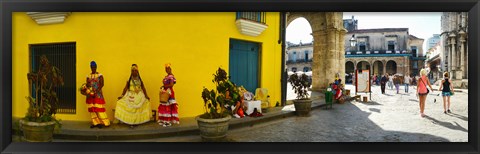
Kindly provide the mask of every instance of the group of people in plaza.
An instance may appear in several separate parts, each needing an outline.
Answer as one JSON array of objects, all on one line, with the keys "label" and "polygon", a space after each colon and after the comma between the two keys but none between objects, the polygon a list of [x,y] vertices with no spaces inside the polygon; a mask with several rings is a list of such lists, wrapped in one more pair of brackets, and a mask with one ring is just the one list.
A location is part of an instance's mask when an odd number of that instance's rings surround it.
[{"label": "group of people in plaza", "polygon": [[[147,93],[144,83],[140,75],[138,65],[132,63],[130,76],[127,81],[122,93],[118,98],[115,109],[115,118],[123,123],[128,124],[132,128],[138,125],[148,122],[152,116],[150,98]],[[96,127],[101,128],[110,126],[110,122],[105,112],[105,102],[102,90],[104,83],[104,76],[95,70],[97,70],[97,65],[95,61],[91,61],[90,66],[92,71],[88,76],[87,74],[86,82],[81,89],[82,94],[86,95],[86,103],[92,119],[91,129]],[[173,124],[179,124],[178,111],[178,105],[175,99],[173,87],[176,82],[176,80],[172,72],[170,64],[165,64],[165,70],[168,75],[164,77],[160,92],[165,92],[169,94],[168,102],[161,102],[158,108],[158,123],[165,127],[171,126]]]},{"label": "group of people in plaza", "polygon": [[[400,90],[400,85],[404,85],[405,94],[409,92],[410,85],[416,85],[416,94],[419,100],[420,114],[421,118],[426,116],[424,112],[425,107],[425,103],[427,96],[433,88],[427,76],[428,73],[426,69],[421,69],[420,76],[410,77],[410,75],[401,76],[397,74],[393,75],[388,73],[382,76],[377,75],[371,76],[372,81],[371,84],[374,85],[381,85],[381,93],[383,94],[387,93],[385,91],[387,85],[391,89],[396,89],[396,93],[399,94]],[[454,93],[453,85],[449,77],[449,73],[445,72],[443,76],[444,77],[441,82],[438,91],[440,91],[443,98],[443,109],[444,109],[443,113],[448,114],[446,113],[451,113],[450,106],[450,98]],[[354,76],[351,77],[354,78]]]},{"label": "group of people in plaza", "polygon": [[[402,83],[405,87],[405,93],[409,93],[409,84],[416,85],[416,93],[419,99],[420,113],[421,117],[425,117],[424,108],[425,110],[425,102],[430,91],[428,88],[429,87],[432,91],[433,89],[430,82],[427,77],[427,69],[421,69],[420,76],[415,77],[411,78],[408,74],[403,77],[396,75],[390,75],[387,73],[380,78],[377,76],[372,77],[373,79],[373,83],[377,84],[379,82],[381,86],[381,93],[385,95],[385,89],[387,85],[391,90],[395,85],[396,93],[399,94],[399,88]],[[444,72],[444,79],[441,81],[439,90],[441,92],[443,99],[444,114],[451,113],[450,106],[450,96],[454,94],[454,90],[450,80],[449,81],[449,76],[448,72]]]}]

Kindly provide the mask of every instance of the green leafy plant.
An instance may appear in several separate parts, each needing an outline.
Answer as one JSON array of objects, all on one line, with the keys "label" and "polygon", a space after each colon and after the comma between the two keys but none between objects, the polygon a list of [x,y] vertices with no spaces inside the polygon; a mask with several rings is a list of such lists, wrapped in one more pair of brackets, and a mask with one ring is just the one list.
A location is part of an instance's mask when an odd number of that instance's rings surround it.
[{"label": "green leafy plant", "polygon": [[309,81],[308,76],[304,74],[300,75],[300,76],[295,73],[289,76],[288,82],[290,82],[292,86],[292,88],[297,95],[297,99],[309,99],[308,88],[309,88],[311,84]]},{"label": "green leafy plant", "polygon": [[[55,91],[56,87],[63,86],[64,84],[63,77],[61,71],[56,67],[51,65],[45,54],[40,57],[40,65],[38,71],[35,73],[32,72],[27,74],[27,78],[29,82],[30,92],[30,96],[26,97],[29,103],[28,111],[24,119],[27,121],[36,122],[43,122],[56,121],[59,127],[59,120],[56,119],[55,116],[59,101],[57,94]],[[33,98],[31,95],[34,91],[36,98]],[[31,89],[32,85],[34,85],[35,89]]]},{"label": "green leafy plant", "polygon": [[202,118],[211,119],[222,118],[229,114],[226,110],[225,105],[233,106],[235,102],[240,101],[241,97],[238,87],[234,83],[230,81],[226,71],[220,68],[216,71],[216,74],[213,74],[214,78],[212,81],[217,88],[210,90],[204,87],[202,92],[202,96],[204,103],[205,113],[200,116]]}]

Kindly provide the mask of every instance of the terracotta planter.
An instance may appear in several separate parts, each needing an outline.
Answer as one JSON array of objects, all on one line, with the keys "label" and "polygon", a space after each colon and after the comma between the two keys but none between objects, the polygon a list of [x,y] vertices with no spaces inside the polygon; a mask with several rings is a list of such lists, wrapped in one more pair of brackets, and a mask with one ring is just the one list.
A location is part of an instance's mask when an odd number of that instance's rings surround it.
[{"label": "terracotta planter", "polygon": [[21,129],[23,132],[24,139],[29,142],[51,142],[53,139],[53,134],[55,126],[56,123],[54,121],[46,122],[40,122],[42,123],[37,122],[33,122],[25,121],[22,119],[21,121],[20,119]]},{"label": "terracotta planter", "polygon": [[218,119],[208,119],[200,118],[200,116],[196,116],[197,123],[200,131],[200,135],[204,141],[221,141],[226,138],[227,133],[229,125],[229,120],[230,122],[231,117],[229,114],[227,117]]},{"label": "terracotta planter", "polygon": [[306,117],[304,116],[309,116],[309,114],[311,110],[311,108],[312,100],[308,99],[304,100],[293,100],[296,114],[299,116],[301,116]]}]

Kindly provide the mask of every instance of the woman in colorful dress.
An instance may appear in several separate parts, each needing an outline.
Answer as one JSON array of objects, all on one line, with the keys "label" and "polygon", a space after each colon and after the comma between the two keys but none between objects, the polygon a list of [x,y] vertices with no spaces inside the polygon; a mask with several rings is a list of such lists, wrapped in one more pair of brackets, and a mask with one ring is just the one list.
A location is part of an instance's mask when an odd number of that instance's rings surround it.
[{"label": "woman in colorful dress", "polygon": [[91,69],[91,73],[87,76],[86,80],[87,88],[91,89],[93,91],[88,94],[86,94],[86,101],[88,109],[88,113],[89,111],[91,116],[92,122],[92,126],[91,124],[90,128],[99,127],[97,128],[107,127],[111,124],[105,112],[105,106],[104,108],[105,101],[103,96],[102,89],[104,85],[104,80],[103,75],[97,72],[96,69],[97,69],[97,65],[95,61],[91,61],[90,65]]},{"label": "woman in colorful dress", "polygon": [[168,101],[164,103],[160,103],[159,107],[158,108],[158,116],[159,120],[157,122],[161,125],[165,127],[169,127],[173,124],[179,124],[178,111],[178,105],[175,99],[175,94],[173,88],[174,84],[176,84],[176,80],[171,70],[171,64],[165,64],[165,68],[167,75],[163,80],[163,84],[162,89],[163,91],[168,93],[169,95]]},{"label": "woman in colorful dress", "polygon": [[144,84],[141,78],[138,70],[138,66],[136,64],[132,64],[131,70],[131,74],[121,95],[118,99],[116,106],[115,114],[115,118],[124,123],[128,124],[132,128],[140,124],[146,123],[146,122],[150,121],[151,114],[151,105],[149,101],[150,99],[147,94]]}]

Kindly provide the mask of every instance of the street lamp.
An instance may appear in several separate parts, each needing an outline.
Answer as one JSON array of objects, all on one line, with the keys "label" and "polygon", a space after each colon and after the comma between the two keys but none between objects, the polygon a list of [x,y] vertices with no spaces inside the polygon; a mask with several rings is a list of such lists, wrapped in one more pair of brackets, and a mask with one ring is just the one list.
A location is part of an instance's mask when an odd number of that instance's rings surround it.
[{"label": "street lamp", "polygon": [[352,35],[352,38],[349,40],[350,42],[351,47],[355,47],[357,42],[355,38],[355,35]]}]

